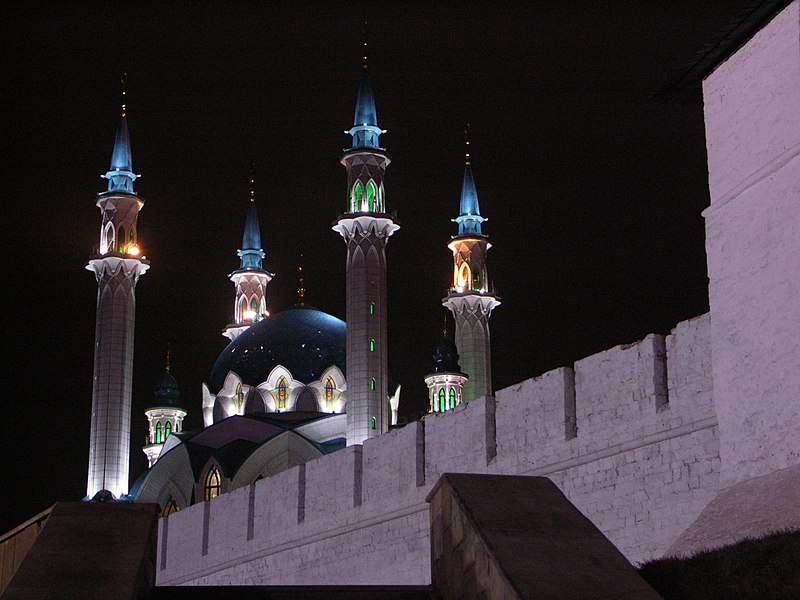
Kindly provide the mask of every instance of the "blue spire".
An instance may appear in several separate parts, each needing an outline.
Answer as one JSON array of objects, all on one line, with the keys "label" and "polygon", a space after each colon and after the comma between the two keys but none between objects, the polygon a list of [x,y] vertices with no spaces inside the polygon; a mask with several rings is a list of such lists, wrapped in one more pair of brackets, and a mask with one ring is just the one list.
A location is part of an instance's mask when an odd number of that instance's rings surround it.
[{"label": "blue spire", "polygon": [[481,225],[486,219],[481,216],[479,208],[478,197],[473,177],[469,155],[467,155],[460,202],[460,215],[453,221],[459,224],[458,236],[462,236],[467,237],[477,235],[482,237]]},{"label": "blue spire", "polygon": [[132,172],[132,157],[128,129],[123,104],[123,112],[117,129],[114,147],[109,170],[103,177],[109,180],[109,185],[108,192],[121,192],[133,194],[134,193],[133,183],[138,176]]},{"label": "blue spire", "polygon": [[237,256],[241,257],[240,270],[263,270],[262,259],[266,256],[261,247],[261,239],[259,223],[255,204],[251,195],[251,199],[246,218],[244,231],[242,241],[242,249],[237,252]]},{"label": "blue spire", "polygon": [[359,85],[353,126],[347,133],[353,137],[353,143],[352,148],[366,148],[379,149],[379,136],[384,132],[377,126],[377,116],[373,89],[365,62]]}]

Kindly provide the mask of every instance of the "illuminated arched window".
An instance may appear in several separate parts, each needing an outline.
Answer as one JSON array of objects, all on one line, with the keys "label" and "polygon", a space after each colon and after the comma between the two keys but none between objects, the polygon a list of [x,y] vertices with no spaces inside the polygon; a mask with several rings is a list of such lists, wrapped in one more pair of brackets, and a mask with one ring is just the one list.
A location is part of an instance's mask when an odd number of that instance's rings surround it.
[{"label": "illuminated arched window", "polygon": [[158,444],[162,442],[161,437],[161,423],[157,421],[155,428],[155,434],[154,443]]},{"label": "illuminated arched window", "polygon": [[441,412],[445,412],[446,408],[445,399],[445,391],[442,387],[439,391],[439,402],[440,410]]},{"label": "illuminated arched window", "polygon": [[132,245],[135,241],[135,229],[132,227],[129,233],[129,241]]},{"label": "illuminated arched window", "polygon": [[367,184],[366,189],[367,202],[368,212],[377,212],[377,207],[375,202],[376,198],[376,187],[373,180],[370,179]]},{"label": "illuminated arched window", "polygon": [[124,229],[121,225],[118,229],[117,241],[118,240],[120,245],[118,249],[119,253],[123,251],[123,245],[125,242],[126,237]]},{"label": "illuminated arched window", "polygon": [[371,429],[376,429],[376,417],[373,416],[371,419]]},{"label": "illuminated arched window", "polygon": [[176,512],[180,511],[180,507],[173,495],[170,497],[162,510],[162,516],[166,517]]},{"label": "illuminated arched window", "polygon": [[456,393],[454,388],[449,389],[449,405],[451,409],[455,407],[456,399]]},{"label": "illuminated arched window", "polygon": [[204,500],[208,501],[220,495],[221,491],[221,478],[218,469],[213,465],[209,470],[205,480],[204,489]]},{"label": "illuminated arched window", "polygon": [[171,424],[168,420],[165,424],[164,433],[164,440],[165,442],[170,435],[171,433]]},{"label": "illuminated arched window", "polygon": [[247,299],[243,297],[241,300],[240,308],[239,321],[243,321],[248,308]]},{"label": "illuminated arched window", "polygon": [[288,386],[285,377],[280,377],[277,383],[277,404],[279,409],[286,408],[287,392]]},{"label": "illuminated arched window", "polygon": [[370,352],[374,352],[375,350],[375,340],[370,338],[369,347]]},{"label": "illuminated arched window", "polygon": [[265,300],[262,296],[260,303],[259,311],[258,315],[264,315],[266,312],[266,307]]},{"label": "illuminated arched window", "polygon": [[327,377],[324,388],[325,392],[325,398],[328,408],[332,407],[334,396],[334,390],[335,388],[334,383],[331,377]]},{"label": "illuminated arched window", "polygon": [[370,302],[369,309],[369,313],[370,315],[374,315],[375,311],[375,304],[374,302]]},{"label": "illuminated arched window", "polygon": [[363,197],[363,188],[361,182],[357,181],[354,188],[352,199],[351,212],[357,212],[361,210],[361,205]]},{"label": "illuminated arched window", "polygon": [[456,286],[462,290],[468,290],[471,282],[471,271],[467,263],[463,262],[460,267],[458,273],[457,277]]},{"label": "illuminated arched window", "polygon": [[376,380],[374,377],[370,379],[370,389],[374,391],[376,388]]}]

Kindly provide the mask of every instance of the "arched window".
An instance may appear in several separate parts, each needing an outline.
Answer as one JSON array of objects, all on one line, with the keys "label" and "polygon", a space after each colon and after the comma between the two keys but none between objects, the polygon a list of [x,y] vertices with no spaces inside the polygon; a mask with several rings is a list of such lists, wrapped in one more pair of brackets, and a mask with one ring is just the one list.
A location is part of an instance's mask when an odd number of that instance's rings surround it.
[{"label": "arched window", "polygon": [[219,496],[221,492],[221,480],[219,472],[215,466],[212,466],[209,470],[205,480],[204,491],[204,500],[207,501]]},{"label": "arched window", "polygon": [[371,429],[376,429],[376,417],[373,416],[371,419]]},{"label": "arched window", "polygon": [[125,248],[123,246],[126,238],[124,229],[121,225],[118,229],[117,241],[118,240],[120,245],[118,249],[118,250],[121,254]]},{"label": "arched window", "polygon": [[446,408],[445,399],[445,391],[442,387],[439,391],[439,400],[440,412],[445,412]]},{"label": "arched window", "polygon": [[468,290],[471,282],[471,272],[469,267],[467,263],[463,262],[460,267],[457,276],[456,287],[462,290]]},{"label": "arched window", "polygon": [[286,407],[287,394],[287,390],[288,386],[285,377],[280,377],[277,383],[277,404],[279,409],[282,409]]},{"label": "arched window", "polygon": [[361,182],[357,181],[354,188],[351,205],[351,212],[355,213],[361,211],[361,205],[363,197],[363,188]]},{"label": "arched window", "polygon": [[175,498],[171,495],[168,500],[161,512],[162,517],[166,517],[176,512],[180,511],[180,507],[177,502]]},{"label": "arched window", "polygon": [[154,443],[158,444],[162,442],[161,437],[161,423],[157,421],[155,428],[155,434]]},{"label": "arched window", "polygon": [[243,405],[244,401],[244,394],[242,384],[238,382],[236,389],[236,397],[235,399],[237,403],[237,413],[239,409],[240,410]]},{"label": "arched window", "polygon": [[375,350],[375,340],[370,338],[369,347],[370,352],[374,352]]},{"label": "arched window", "polygon": [[247,310],[248,305],[247,303],[247,299],[243,297],[241,300],[240,308],[239,321],[244,321]]},{"label": "arched window", "polygon": [[324,388],[325,392],[325,398],[328,409],[331,407],[333,403],[335,385],[331,377],[327,377]]},{"label": "arched window", "polygon": [[260,303],[259,311],[258,315],[264,315],[266,312],[266,306],[265,299],[266,298],[262,297]]},{"label": "arched window", "polygon": [[367,182],[366,191],[368,212],[377,212],[377,207],[375,202],[376,198],[376,187],[373,180],[371,179]]},{"label": "arched window", "polygon": [[171,433],[171,424],[168,420],[165,424],[164,433],[164,440],[165,442],[170,435]]},{"label": "arched window", "polygon": [[133,227],[130,229],[129,236],[129,241],[132,245],[135,241],[135,230]]},{"label": "arched window", "polygon": [[254,313],[258,314],[257,309],[257,300],[255,296],[251,298],[250,307],[250,308]]},{"label": "arched window", "polygon": [[370,315],[374,315],[375,311],[375,304],[374,302],[370,302],[369,307],[369,313]]},{"label": "arched window", "polygon": [[455,407],[456,397],[456,393],[454,388],[450,388],[449,393],[449,405],[451,409]]},{"label": "arched window", "polygon": [[376,380],[374,377],[370,379],[370,389],[374,391],[376,388]]}]

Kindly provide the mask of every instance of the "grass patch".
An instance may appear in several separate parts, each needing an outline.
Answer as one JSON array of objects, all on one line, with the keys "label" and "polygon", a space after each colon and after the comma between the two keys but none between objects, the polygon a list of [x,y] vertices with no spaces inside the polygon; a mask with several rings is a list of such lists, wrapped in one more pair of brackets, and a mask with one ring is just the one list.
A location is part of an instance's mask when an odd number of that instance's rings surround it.
[{"label": "grass patch", "polygon": [[800,596],[800,530],[771,534],[759,539],[748,539],[728,547],[699,553],[687,559],[665,558],[646,563],[638,569],[640,575],[666,600],[727,600],[750,599],[769,600],[786,599],[797,600]]}]

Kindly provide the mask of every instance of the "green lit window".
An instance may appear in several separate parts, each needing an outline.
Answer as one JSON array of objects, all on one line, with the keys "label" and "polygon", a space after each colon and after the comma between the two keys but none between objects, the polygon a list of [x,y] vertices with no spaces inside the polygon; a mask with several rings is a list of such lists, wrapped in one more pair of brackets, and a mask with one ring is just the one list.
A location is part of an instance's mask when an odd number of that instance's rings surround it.
[{"label": "green lit window", "polygon": [[135,241],[135,231],[132,227],[129,233],[129,241],[132,245]]},{"label": "green lit window", "polygon": [[369,347],[370,352],[374,352],[375,350],[375,340],[370,338]]},{"label": "green lit window", "polygon": [[155,427],[155,434],[154,443],[158,444],[162,442],[161,437],[161,423],[159,422],[158,421]]},{"label": "green lit window", "polygon": [[375,303],[373,302],[371,302],[369,306],[369,313],[370,315],[374,315],[375,311]]},{"label": "green lit window", "polygon": [[165,425],[164,432],[164,440],[165,442],[170,435],[171,433],[171,424],[168,420]]},{"label": "green lit window", "polygon": [[456,395],[455,390],[456,389],[452,388],[449,391],[449,405],[451,409],[455,407]]},{"label": "green lit window", "polygon": [[377,212],[377,207],[375,203],[376,197],[376,187],[372,179],[370,179],[367,184],[366,188],[367,204],[369,212]]},{"label": "green lit window", "polygon": [[253,312],[257,314],[257,302],[256,297],[253,297],[251,300],[250,307]]},{"label": "green lit window", "polygon": [[439,400],[440,412],[445,412],[446,408],[445,397],[445,391],[443,388],[439,390]]},{"label": "green lit window", "polygon": [[177,502],[174,496],[170,496],[170,497],[162,510],[162,516],[166,517],[176,512],[180,511],[180,507]]},{"label": "green lit window", "polygon": [[371,429],[375,430],[376,428],[376,417],[372,417],[371,420]]},{"label": "green lit window", "polygon": [[219,472],[216,467],[212,466],[209,470],[205,480],[204,491],[204,500],[208,501],[220,495],[221,491],[221,480]]},{"label": "green lit window", "polygon": [[352,207],[351,205],[352,212],[359,212],[361,209],[361,205],[363,197],[363,188],[361,182],[357,181],[354,187],[352,202]]},{"label": "green lit window", "polygon": [[247,311],[248,306],[246,298],[242,298],[240,307],[240,311],[239,320],[242,321],[245,319],[245,315]]},{"label": "green lit window", "polygon": [[374,391],[376,388],[376,381],[374,377],[370,379],[370,389]]}]

